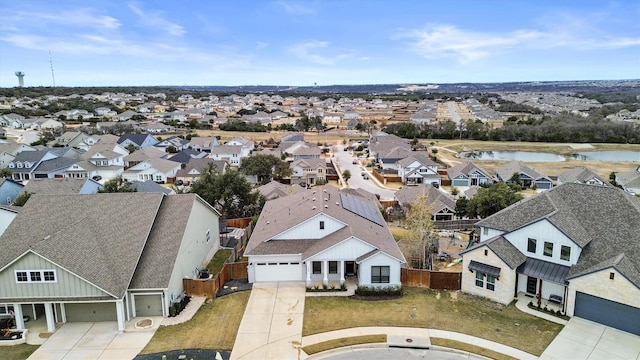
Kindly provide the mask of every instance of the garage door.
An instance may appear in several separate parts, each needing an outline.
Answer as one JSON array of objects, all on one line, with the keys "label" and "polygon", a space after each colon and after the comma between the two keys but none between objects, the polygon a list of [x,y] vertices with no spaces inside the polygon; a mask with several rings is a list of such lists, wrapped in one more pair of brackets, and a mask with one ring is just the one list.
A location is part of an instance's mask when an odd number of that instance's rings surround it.
[{"label": "garage door", "polygon": [[576,297],[574,315],[582,318],[638,335],[640,335],[640,308],[630,306],[580,292],[576,292]]},{"label": "garage door", "polygon": [[303,280],[302,275],[302,265],[298,262],[280,262],[278,263],[256,263],[255,270],[255,281],[299,281]]},{"label": "garage door", "polygon": [[114,302],[106,302],[104,303],[81,303],[65,304],[65,311],[67,322],[89,322],[112,321],[117,321],[116,306]]},{"label": "garage door", "polygon": [[157,294],[148,295],[134,294],[135,307],[136,313],[136,317],[145,316],[163,316],[162,305],[162,300],[161,295]]}]

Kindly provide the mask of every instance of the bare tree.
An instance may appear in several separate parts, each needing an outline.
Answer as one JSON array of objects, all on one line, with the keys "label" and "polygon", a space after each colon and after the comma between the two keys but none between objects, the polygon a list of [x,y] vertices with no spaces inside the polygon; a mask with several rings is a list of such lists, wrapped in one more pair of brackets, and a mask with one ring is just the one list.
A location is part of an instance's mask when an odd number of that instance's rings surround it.
[{"label": "bare tree", "polygon": [[404,223],[408,226],[410,234],[408,247],[414,257],[418,258],[419,262],[419,268],[424,269],[428,266],[427,255],[431,242],[434,227],[434,223],[432,219],[432,207],[427,204],[428,199],[425,193],[420,194],[411,205]]}]

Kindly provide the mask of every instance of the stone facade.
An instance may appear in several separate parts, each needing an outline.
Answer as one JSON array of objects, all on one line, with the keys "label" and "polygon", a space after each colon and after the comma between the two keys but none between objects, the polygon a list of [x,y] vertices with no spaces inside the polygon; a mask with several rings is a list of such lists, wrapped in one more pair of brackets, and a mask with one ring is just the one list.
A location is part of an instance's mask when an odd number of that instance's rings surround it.
[{"label": "stone facade", "polygon": [[[567,316],[574,316],[576,292],[577,291],[624,304],[635,307],[640,308],[640,289],[633,284],[616,270],[612,268],[608,268],[600,271],[570,280],[567,303]],[[614,273],[613,280],[610,278],[610,273]]]},{"label": "stone facade", "polygon": [[[475,250],[464,254],[463,259],[463,273],[461,285],[461,290],[464,292],[488,298],[495,301],[506,305],[512,302],[514,298],[516,279],[517,275],[515,269],[512,269],[498,257],[495,253],[485,246],[481,246]],[[476,286],[476,280],[475,273],[464,273],[469,271],[469,265],[471,260],[488,265],[500,268],[499,279],[496,279],[494,292],[486,288],[486,277],[484,287]]]}]

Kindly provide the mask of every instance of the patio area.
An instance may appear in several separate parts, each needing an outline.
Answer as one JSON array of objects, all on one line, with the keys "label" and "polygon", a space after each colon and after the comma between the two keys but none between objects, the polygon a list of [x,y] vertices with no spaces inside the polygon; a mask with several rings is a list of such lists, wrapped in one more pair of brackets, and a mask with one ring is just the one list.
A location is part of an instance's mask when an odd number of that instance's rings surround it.
[{"label": "patio area", "polygon": [[562,306],[559,304],[550,301],[546,299],[541,299],[541,310],[533,309],[529,308],[528,305],[531,301],[535,305],[537,305],[537,300],[534,296],[521,292],[517,294],[516,301],[516,306],[519,310],[544,319],[560,324],[565,325],[568,321],[544,311],[542,309],[546,308],[555,312],[559,310],[562,311]]}]

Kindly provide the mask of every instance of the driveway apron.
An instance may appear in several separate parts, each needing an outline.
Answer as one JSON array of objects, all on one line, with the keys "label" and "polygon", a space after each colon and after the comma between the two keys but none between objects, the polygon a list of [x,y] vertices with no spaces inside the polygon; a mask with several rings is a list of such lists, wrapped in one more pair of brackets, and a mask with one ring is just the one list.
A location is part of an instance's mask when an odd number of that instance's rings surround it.
[{"label": "driveway apron", "polygon": [[254,283],[238,332],[231,356],[231,360],[268,359],[298,359],[302,336],[302,326],[306,288],[304,282],[266,282],[264,283]]}]

